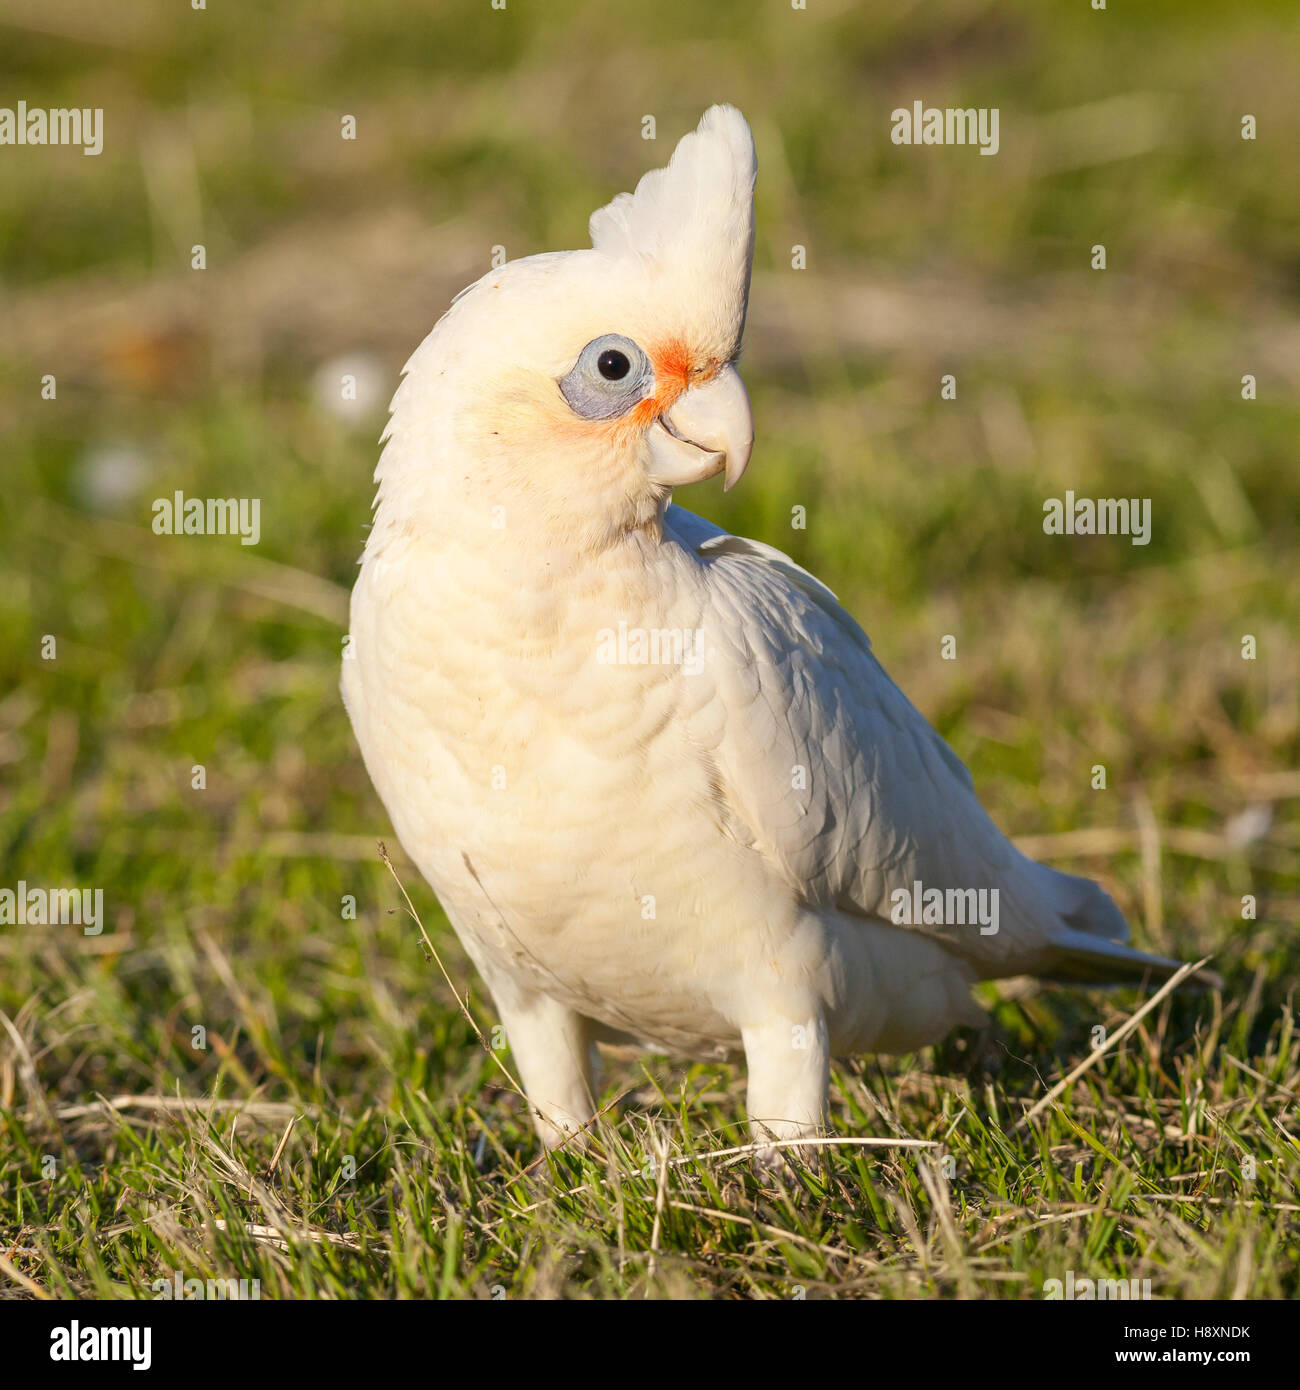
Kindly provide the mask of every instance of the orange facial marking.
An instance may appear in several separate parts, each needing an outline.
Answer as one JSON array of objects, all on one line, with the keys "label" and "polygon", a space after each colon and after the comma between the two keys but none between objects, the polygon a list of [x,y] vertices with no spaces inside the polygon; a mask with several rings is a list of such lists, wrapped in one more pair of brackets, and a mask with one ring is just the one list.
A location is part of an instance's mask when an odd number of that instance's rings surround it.
[{"label": "orange facial marking", "polygon": [[683,390],[695,370],[695,363],[692,356],[680,340],[671,340],[657,348],[651,350],[649,355],[656,374],[656,378],[660,383],[679,382]]},{"label": "orange facial marking", "polygon": [[679,392],[671,392],[661,391],[642,400],[616,424],[626,429],[638,430],[649,426],[671,403]]},{"label": "orange facial marking", "polygon": [[648,354],[654,371],[657,389],[617,422],[619,430],[640,430],[646,428],[668,409],[695,382],[710,379],[721,366],[716,360],[697,360],[681,340],[673,339],[649,350]]}]

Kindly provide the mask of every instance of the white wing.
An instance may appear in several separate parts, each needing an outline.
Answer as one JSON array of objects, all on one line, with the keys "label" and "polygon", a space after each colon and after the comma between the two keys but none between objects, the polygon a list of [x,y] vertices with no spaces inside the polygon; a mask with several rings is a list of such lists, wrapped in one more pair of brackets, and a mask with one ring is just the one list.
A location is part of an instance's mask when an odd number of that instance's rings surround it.
[{"label": "white wing", "polygon": [[693,734],[715,760],[718,780],[731,819],[782,872],[805,902],[889,921],[895,889],[998,889],[998,932],[984,936],[977,925],[918,925],[986,977],[1030,973],[1089,979],[1113,979],[1176,968],[1176,962],[1155,961],[1121,945],[1128,928],[1114,903],[1097,885],[1032,862],[1015,849],[978,804],[968,770],[895,685],[877,661],[865,634],[824,585],[772,547],[730,535],[673,506],[666,516],[665,543],[680,546],[700,568],[705,588],[705,674],[713,695],[694,716]]}]

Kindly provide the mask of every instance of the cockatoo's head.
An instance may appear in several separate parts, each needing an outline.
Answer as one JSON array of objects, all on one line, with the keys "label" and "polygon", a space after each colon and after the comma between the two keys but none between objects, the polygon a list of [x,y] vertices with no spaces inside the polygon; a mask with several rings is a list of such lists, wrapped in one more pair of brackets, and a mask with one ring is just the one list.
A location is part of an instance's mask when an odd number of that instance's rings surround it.
[{"label": "cockatoo's head", "polygon": [[644,175],[633,194],[622,194],[590,217],[591,250],[535,256],[507,263],[470,286],[412,357],[396,396],[378,476],[380,514],[391,497],[404,513],[477,510],[527,517],[530,526],[546,525],[551,540],[603,547],[630,529],[657,525],[672,488],[723,473],[728,488],[741,476],[751,454],[752,420],[746,391],[735,367],[745,318],[753,245],[754,145],[745,119],[733,107],[717,106],[680,142],[667,167]]}]

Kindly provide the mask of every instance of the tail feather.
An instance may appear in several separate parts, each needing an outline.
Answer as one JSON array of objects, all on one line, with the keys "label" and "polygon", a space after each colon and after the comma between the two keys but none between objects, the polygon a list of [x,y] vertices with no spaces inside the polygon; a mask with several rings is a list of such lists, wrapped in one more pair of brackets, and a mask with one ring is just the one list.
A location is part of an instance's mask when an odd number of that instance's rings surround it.
[{"label": "tail feather", "polygon": [[1033,869],[1039,880],[1040,888],[1063,921],[1078,932],[1112,941],[1127,942],[1130,936],[1128,923],[1110,896],[1095,881],[1053,869],[1046,865],[1034,863]]},{"label": "tail feather", "polygon": [[[1127,945],[1130,927],[1109,894],[1091,880],[1062,872],[1037,863],[1033,866],[1040,884],[1064,926],[1054,933],[1046,968],[1034,971],[1047,979],[1092,984],[1114,984],[1126,982],[1161,983],[1183,967],[1180,961],[1145,954]],[[1189,976],[1183,987],[1221,987],[1223,981],[1212,971],[1202,970]]]},{"label": "tail feather", "polygon": [[[1073,929],[1059,933],[1046,969],[1040,972],[1043,978],[1064,982],[1096,984],[1117,984],[1127,982],[1157,984],[1169,978],[1183,967],[1183,962],[1143,953],[1121,942],[1090,935]],[[1203,968],[1189,976],[1182,987],[1222,988],[1222,979],[1214,972]]]}]

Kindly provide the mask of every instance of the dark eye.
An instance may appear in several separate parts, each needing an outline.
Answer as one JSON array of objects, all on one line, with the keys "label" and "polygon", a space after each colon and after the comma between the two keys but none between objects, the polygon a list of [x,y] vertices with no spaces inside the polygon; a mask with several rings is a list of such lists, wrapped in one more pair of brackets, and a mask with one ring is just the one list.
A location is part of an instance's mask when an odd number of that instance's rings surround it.
[{"label": "dark eye", "polygon": [[566,402],[577,415],[588,420],[615,419],[625,414],[647,395],[653,386],[653,371],[647,356],[635,342],[620,334],[606,334],[587,343],[574,365],[559,382],[559,388]]},{"label": "dark eye", "polygon": [[600,354],[597,365],[601,376],[610,381],[619,381],[626,377],[631,368],[628,357],[622,352],[616,349],[607,349]]}]

